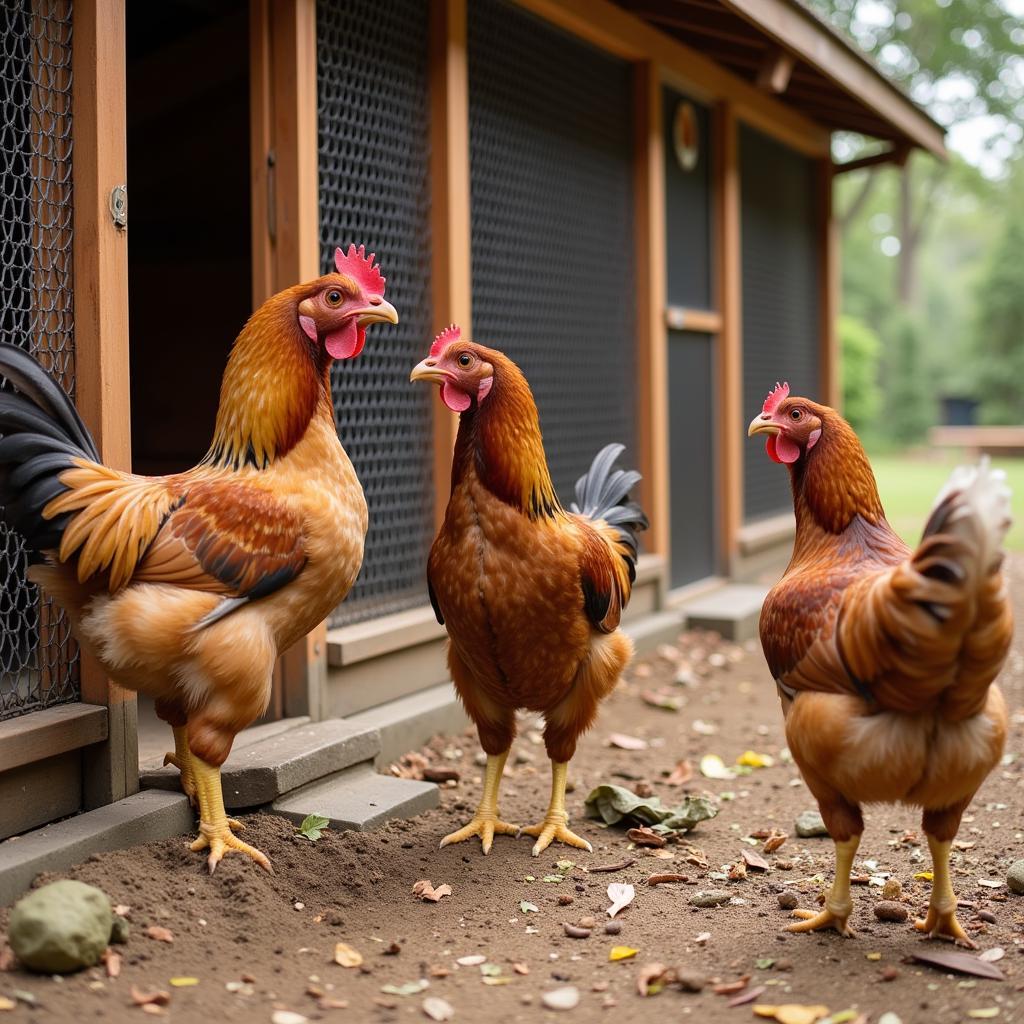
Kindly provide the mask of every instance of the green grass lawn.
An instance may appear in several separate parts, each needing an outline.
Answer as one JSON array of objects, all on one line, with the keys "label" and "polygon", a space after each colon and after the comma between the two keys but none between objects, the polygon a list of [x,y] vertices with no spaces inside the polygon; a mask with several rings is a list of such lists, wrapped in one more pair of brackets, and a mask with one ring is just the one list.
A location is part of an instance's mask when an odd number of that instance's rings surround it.
[{"label": "green grass lawn", "polygon": [[[877,455],[870,456],[884,507],[890,524],[911,547],[916,546],[934,499],[954,466],[964,461],[959,452],[922,451],[909,453]],[[1007,549],[1024,552],[1024,458],[994,458],[993,465],[1006,471],[1009,484],[1013,492],[1014,524],[1007,538]]]}]

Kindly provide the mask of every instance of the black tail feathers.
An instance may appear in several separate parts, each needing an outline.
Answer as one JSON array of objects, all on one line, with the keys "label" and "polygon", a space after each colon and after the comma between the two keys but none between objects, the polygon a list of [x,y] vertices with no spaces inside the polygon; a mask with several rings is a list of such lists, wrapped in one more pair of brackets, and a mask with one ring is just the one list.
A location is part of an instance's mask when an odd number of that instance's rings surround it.
[{"label": "black tail feathers", "polygon": [[629,500],[629,492],[641,479],[639,472],[612,469],[624,449],[622,444],[613,443],[606,446],[596,455],[588,471],[575,484],[575,502],[570,504],[570,511],[595,520],[600,519],[614,527],[621,541],[631,551],[630,566],[630,578],[634,576],[638,548],[637,533],[648,528],[648,519],[637,502]]},{"label": "black tail feathers", "polygon": [[95,445],[72,402],[60,387],[27,352],[10,343],[0,342],[0,377],[15,389],[5,385],[0,392],[0,517],[10,527],[24,536],[33,555],[58,547],[68,516],[47,520],[42,517],[42,508],[66,489],[58,478],[61,473],[70,468],[74,457],[100,461]]}]

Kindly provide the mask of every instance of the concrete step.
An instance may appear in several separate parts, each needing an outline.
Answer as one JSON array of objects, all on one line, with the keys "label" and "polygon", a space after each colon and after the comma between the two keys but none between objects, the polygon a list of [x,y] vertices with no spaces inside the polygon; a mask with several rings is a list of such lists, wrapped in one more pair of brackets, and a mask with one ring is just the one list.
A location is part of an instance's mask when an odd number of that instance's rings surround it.
[{"label": "concrete step", "polygon": [[699,596],[681,606],[686,628],[714,630],[733,642],[742,643],[757,636],[761,608],[770,587],[749,584],[729,584],[710,593]]},{"label": "concrete step", "polygon": [[[284,794],[360,763],[373,761],[380,749],[380,735],[375,728],[340,719],[332,719],[314,723],[310,723],[272,734],[254,743],[238,744],[222,767],[222,780],[225,805],[232,810],[269,804]],[[139,780],[144,787],[179,790],[179,772],[171,766],[144,773]]]},{"label": "concrete step", "polygon": [[368,765],[358,765],[315,782],[276,800],[272,806],[272,811],[299,823],[311,813],[327,817],[334,829],[365,831],[379,826],[391,819],[412,817],[439,804],[439,789],[435,784],[378,774]]},{"label": "concrete step", "polygon": [[678,611],[672,610],[648,614],[637,620],[623,624],[622,629],[633,640],[637,655],[644,655],[655,651],[659,645],[675,643],[683,627],[683,617]]}]

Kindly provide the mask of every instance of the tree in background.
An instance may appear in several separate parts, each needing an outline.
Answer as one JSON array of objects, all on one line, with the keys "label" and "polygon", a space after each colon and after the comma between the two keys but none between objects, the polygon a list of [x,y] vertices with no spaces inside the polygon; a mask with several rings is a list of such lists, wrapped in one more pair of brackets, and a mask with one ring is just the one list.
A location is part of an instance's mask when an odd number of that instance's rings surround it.
[{"label": "tree in background", "polygon": [[892,318],[886,343],[882,369],[885,400],[885,424],[887,437],[901,444],[912,444],[923,440],[929,427],[937,421],[933,385],[922,349],[925,334],[919,320],[910,312],[901,312]]},{"label": "tree in background", "polygon": [[1024,424],[1024,166],[1018,160],[1004,212],[1005,217],[1001,234],[992,252],[987,271],[979,286],[977,296],[977,329],[975,333],[975,347],[977,374],[977,394],[981,401],[981,416],[984,422],[992,424]]},{"label": "tree in background", "polygon": [[838,326],[843,382],[843,414],[858,433],[869,431],[876,425],[876,417],[881,404],[878,386],[878,372],[881,343],[874,331],[860,320],[844,314],[839,320]]}]

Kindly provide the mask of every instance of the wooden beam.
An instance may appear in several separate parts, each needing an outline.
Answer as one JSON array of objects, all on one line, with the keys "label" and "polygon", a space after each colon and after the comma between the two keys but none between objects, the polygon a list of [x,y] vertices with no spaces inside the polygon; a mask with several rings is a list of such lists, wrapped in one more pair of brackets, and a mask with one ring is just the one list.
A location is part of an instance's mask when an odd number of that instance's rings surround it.
[{"label": "wooden beam", "polygon": [[663,80],[696,100],[707,103],[728,99],[745,121],[805,155],[820,156],[829,152],[829,131],[692,48],[667,35],[607,0],[515,0],[523,7],[596,46],[629,61],[648,61],[661,66]]},{"label": "wooden beam", "polygon": [[743,504],[743,409],[741,251],[739,146],[736,115],[731,103],[717,104],[713,113],[712,136],[713,144],[714,228],[713,235],[717,240],[717,302],[722,322],[718,337],[717,382],[718,400],[720,543],[723,565],[729,573],[737,555]]},{"label": "wooden beam", "polygon": [[842,411],[841,356],[837,331],[837,322],[840,305],[840,247],[839,232],[833,210],[834,168],[831,159],[823,158],[817,162],[818,209],[820,296],[819,326],[821,353],[821,390],[823,403]]},{"label": "wooden beam", "polygon": [[[122,471],[131,469],[127,231],[114,226],[109,207],[112,189],[126,184],[125,9],[121,0],[80,0],[73,7],[73,118],[75,137],[72,159],[74,194],[74,236],[73,245],[76,389],[77,404],[106,464]],[[118,800],[138,790],[137,721],[135,694],[111,682],[93,657],[81,653],[81,701],[108,707],[108,738],[91,750],[83,765],[84,804],[91,808]]]},{"label": "wooden beam", "polygon": [[897,145],[877,153],[842,163],[833,165],[832,176],[848,173],[854,171],[891,163],[900,168],[905,167],[911,149],[905,145]]},{"label": "wooden beam", "polygon": [[669,305],[665,307],[664,323],[669,329],[699,333],[716,334],[722,329],[722,315],[716,311]]},{"label": "wooden beam", "polygon": [[71,703],[47,708],[0,723],[0,773],[5,771],[104,741],[107,737],[107,708],[93,704]]},{"label": "wooden beam", "polygon": [[[316,21],[316,0],[250,0],[250,163],[252,242],[252,287],[254,308],[278,291],[320,275]],[[272,710],[286,717],[306,715],[319,718],[327,675],[326,622],[320,624],[283,654],[275,668]]]},{"label": "wooden beam", "polygon": [[786,92],[795,66],[795,59],[789,52],[777,47],[771,47],[764,56],[757,78],[758,87],[773,94],[780,95]]},{"label": "wooden beam", "polygon": [[946,156],[943,129],[901,92],[869,61],[825,25],[801,4],[788,0],[721,0],[723,5],[746,19],[761,31],[804,61],[817,68],[833,83],[890,123],[911,142],[941,158]]},{"label": "wooden beam", "polygon": [[635,278],[637,285],[638,438],[641,474],[641,503],[649,517],[650,529],[644,540],[646,550],[670,559],[670,532],[668,388],[668,350],[664,314],[667,290],[666,275],[665,198],[661,76],[656,65],[643,61],[634,67],[634,190]]},{"label": "wooden beam", "polygon": [[[431,173],[432,322],[435,334],[452,322],[462,327],[464,337],[472,337],[472,286],[470,208],[469,124],[466,0],[437,0],[432,4],[430,31]],[[434,405],[434,448],[435,524],[439,529],[449,500],[452,456],[459,418],[437,401]]]}]

